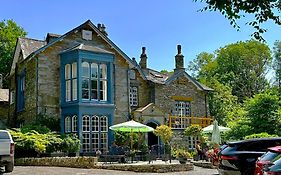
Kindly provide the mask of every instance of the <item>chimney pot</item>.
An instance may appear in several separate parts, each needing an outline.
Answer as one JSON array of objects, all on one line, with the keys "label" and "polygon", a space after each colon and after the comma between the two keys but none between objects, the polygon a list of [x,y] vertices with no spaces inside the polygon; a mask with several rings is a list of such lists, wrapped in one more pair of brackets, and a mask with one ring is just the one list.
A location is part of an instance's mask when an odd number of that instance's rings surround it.
[{"label": "chimney pot", "polygon": [[181,54],[181,45],[177,45],[178,54]]},{"label": "chimney pot", "polygon": [[182,45],[177,45],[177,50],[178,52],[176,56],[175,57],[175,72],[182,70],[184,70],[184,56],[182,55],[181,46]]},{"label": "chimney pot", "polygon": [[99,22],[97,25],[97,27],[101,32],[101,24]]},{"label": "chimney pot", "polygon": [[145,52],[146,52],[146,47],[142,47],[142,52],[140,56],[140,60],[139,64],[142,69],[147,69],[147,56]]}]

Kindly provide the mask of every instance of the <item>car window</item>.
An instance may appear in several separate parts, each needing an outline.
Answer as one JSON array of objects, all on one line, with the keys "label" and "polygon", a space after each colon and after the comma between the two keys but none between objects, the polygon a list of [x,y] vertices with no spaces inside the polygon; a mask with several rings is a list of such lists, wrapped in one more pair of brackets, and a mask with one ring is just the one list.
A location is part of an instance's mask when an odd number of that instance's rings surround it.
[{"label": "car window", "polygon": [[0,139],[9,139],[10,138],[7,132],[0,132]]},{"label": "car window", "polygon": [[248,142],[240,146],[238,150],[243,151],[253,151],[266,152],[267,150],[267,148],[272,147],[279,145],[281,145],[281,141],[279,140],[259,140],[252,142]]},{"label": "car window", "polygon": [[278,160],[280,157],[280,153],[278,153],[269,151],[263,155],[260,160],[261,161],[268,161],[269,159],[269,161],[273,160],[274,161],[276,157],[279,157]]}]

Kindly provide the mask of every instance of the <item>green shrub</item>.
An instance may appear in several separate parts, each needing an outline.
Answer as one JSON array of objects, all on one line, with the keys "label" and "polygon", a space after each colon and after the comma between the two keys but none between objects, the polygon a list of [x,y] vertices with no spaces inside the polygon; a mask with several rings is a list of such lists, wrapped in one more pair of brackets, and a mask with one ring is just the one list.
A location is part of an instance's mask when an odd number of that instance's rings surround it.
[{"label": "green shrub", "polygon": [[66,134],[68,135],[64,135],[62,139],[62,151],[66,153],[75,153],[79,151],[80,149],[80,145],[81,145],[80,141],[77,136],[76,134]]},{"label": "green shrub", "polygon": [[22,129],[12,129],[14,130],[10,130],[10,132],[12,136],[16,146],[16,151],[15,156],[18,157],[31,157],[38,156],[41,154],[46,153],[50,153],[54,152],[61,151],[61,146],[62,140],[59,135],[53,132],[49,132],[44,134],[42,134],[34,130],[29,131],[28,133],[26,130],[24,134],[21,130]]},{"label": "green shrub", "polygon": [[263,138],[274,137],[278,137],[278,135],[271,135],[265,132],[261,132],[263,133],[253,134],[247,136],[246,135],[244,139],[248,139],[259,138]]}]

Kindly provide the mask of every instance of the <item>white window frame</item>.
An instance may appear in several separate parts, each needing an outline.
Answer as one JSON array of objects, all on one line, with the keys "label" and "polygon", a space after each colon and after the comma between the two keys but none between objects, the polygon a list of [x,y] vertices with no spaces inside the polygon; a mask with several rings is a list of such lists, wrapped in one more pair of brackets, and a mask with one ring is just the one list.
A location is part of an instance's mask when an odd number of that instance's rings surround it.
[{"label": "white window frame", "polygon": [[65,65],[64,71],[65,77],[65,101],[68,102],[77,100],[78,98],[77,85],[78,87],[77,80],[77,62],[73,62],[72,64],[69,63]]},{"label": "white window frame", "polygon": [[72,118],[72,132],[75,133],[77,132],[78,120],[77,116],[75,114]]},{"label": "white window frame", "polygon": [[138,87],[134,86],[131,86],[129,90],[129,98],[130,106],[137,107],[138,105]]},{"label": "white window frame", "polygon": [[70,133],[72,131],[71,128],[71,117],[70,116],[66,116],[65,119],[65,133]]},{"label": "white window frame", "polygon": [[185,129],[189,124],[188,118],[186,118],[191,116],[191,102],[189,101],[175,101],[173,113],[173,116],[177,116],[178,118],[177,117],[175,121],[172,125],[172,128],[175,129]]}]

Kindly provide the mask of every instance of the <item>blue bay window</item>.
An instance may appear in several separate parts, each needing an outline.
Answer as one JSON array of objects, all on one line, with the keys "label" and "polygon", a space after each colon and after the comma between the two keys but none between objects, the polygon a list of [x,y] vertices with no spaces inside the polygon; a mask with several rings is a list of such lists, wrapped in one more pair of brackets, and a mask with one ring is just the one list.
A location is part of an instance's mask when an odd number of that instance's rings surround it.
[{"label": "blue bay window", "polygon": [[82,147],[80,151],[82,153],[92,153],[98,150],[105,152],[108,148],[109,143],[113,140],[113,133],[107,129],[112,123],[114,115],[113,70],[114,54],[105,50],[91,46],[86,46],[82,45],[74,49],[61,53],[61,70],[60,74],[61,78],[61,99],[60,97],[61,105],[61,127],[63,133],[77,133],[81,141]]},{"label": "blue bay window", "polygon": [[23,111],[25,106],[25,101],[24,97],[25,91],[25,74],[26,76],[25,70],[21,72],[17,77],[17,94],[16,98],[17,96],[16,105],[16,111],[19,112]]}]

